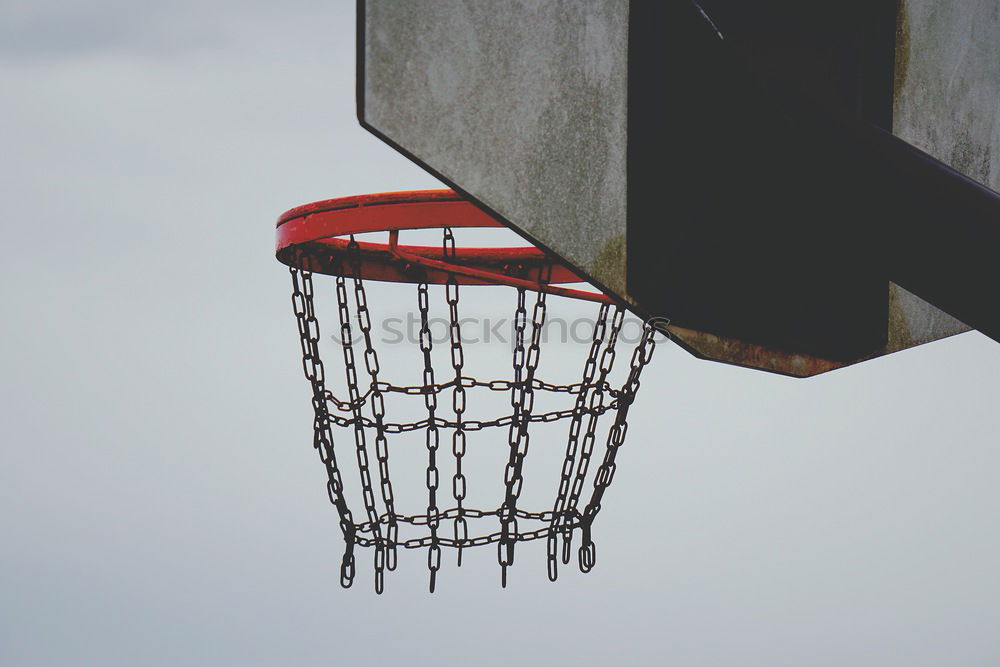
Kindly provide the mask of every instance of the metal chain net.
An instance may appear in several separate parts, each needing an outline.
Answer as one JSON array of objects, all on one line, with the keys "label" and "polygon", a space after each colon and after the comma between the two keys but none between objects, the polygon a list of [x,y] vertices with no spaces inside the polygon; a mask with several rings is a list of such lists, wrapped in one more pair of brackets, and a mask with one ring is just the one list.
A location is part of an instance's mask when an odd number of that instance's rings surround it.
[{"label": "metal chain net", "polygon": [[[355,576],[355,547],[373,548],[375,591],[383,592],[385,571],[396,569],[398,549],[426,549],[430,591],[434,591],[444,548],[455,550],[459,567],[464,549],[495,543],[504,587],[517,543],[545,539],[549,580],[556,581],[559,561],[570,562],[574,534],[580,532],[579,567],[584,573],[594,567],[596,555],[591,529],[616,468],[615,457],[626,436],[628,413],[654,349],[653,328],[646,324],[631,357],[627,380],[618,388],[609,383],[625,311],[618,306],[600,305],[594,325],[591,343],[579,383],[555,384],[536,377],[547,310],[546,294],[517,288],[511,379],[482,380],[466,375],[459,311],[459,284],[453,275],[444,286],[448,315],[451,370],[436,375],[432,357],[433,343],[430,327],[430,295],[427,282],[417,283],[417,311],[420,317],[419,346],[422,358],[422,382],[417,385],[398,385],[384,380],[374,344],[365,287],[357,262],[342,258],[335,285],[347,394],[346,400],[329,391],[319,350],[320,335],[311,271],[291,267],[293,307],[299,331],[304,373],[312,386],[314,445],[328,473],[328,496],[336,508],[345,544],[340,576],[342,587],[350,587]],[[551,509],[532,512],[518,506],[532,425],[560,421],[567,423],[565,451]],[[479,509],[466,506],[467,480],[462,467],[469,433],[507,428],[508,460],[502,471],[503,501],[497,508]],[[426,511],[406,515],[397,510],[390,473],[391,435],[423,430],[426,450]],[[465,414],[470,389],[509,393],[510,412],[488,420],[468,419]],[[337,453],[349,458],[348,440],[353,438],[357,474],[362,492],[363,520],[355,520],[347,500]],[[386,419],[386,395],[422,397],[425,418],[394,422]],[[611,423],[588,499],[584,490],[597,446],[599,420],[609,412]],[[534,410],[536,393],[572,395],[572,407],[544,412]],[[450,487],[440,488],[441,441],[450,442],[453,474]],[[495,521],[493,531],[470,536],[470,520]],[[451,229],[444,229],[444,256],[455,255],[455,241]],[[421,527],[421,535],[400,539],[399,526]],[[366,377],[360,378],[355,347],[359,347]],[[339,444],[335,445],[334,426],[339,427]],[[355,322],[361,335],[355,340],[353,328]],[[395,474],[414,475],[414,469]]]}]

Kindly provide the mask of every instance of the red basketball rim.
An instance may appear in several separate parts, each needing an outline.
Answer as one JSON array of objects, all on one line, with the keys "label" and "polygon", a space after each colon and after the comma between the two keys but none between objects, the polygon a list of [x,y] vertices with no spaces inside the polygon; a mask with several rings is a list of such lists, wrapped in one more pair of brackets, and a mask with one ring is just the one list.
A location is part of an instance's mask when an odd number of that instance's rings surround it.
[{"label": "red basketball rim", "polygon": [[[279,261],[296,268],[332,275],[357,275],[363,279],[396,282],[444,284],[452,280],[467,285],[509,285],[602,303],[612,303],[613,299],[603,294],[565,288],[556,285],[585,282],[556,259],[536,247],[457,247],[453,255],[446,255],[442,247],[398,245],[398,232],[406,230],[456,228],[504,228],[502,224],[449,189],[369,194],[320,201],[293,208],[280,216],[277,223],[276,254]],[[370,232],[390,232],[390,243],[357,242],[353,247],[349,236]]]}]

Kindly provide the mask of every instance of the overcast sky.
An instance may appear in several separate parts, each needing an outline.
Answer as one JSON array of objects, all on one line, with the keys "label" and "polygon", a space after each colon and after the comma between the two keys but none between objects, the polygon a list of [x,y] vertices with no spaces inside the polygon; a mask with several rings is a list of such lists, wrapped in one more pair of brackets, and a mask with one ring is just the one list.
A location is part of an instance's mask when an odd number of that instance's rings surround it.
[{"label": "overcast sky", "polygon": [[[358,127],[354,114],[354,2],[308,0],[142,3],[113,0],[73,4],[37,1],[6,2],[0,14],[3,216],[2,443],[0,470],[0,663],[6,666],[83,665],[559,664],[592,665],[985,665],[1000,662],[1000,532],[1000,450],[997,445],[1000,346],[975,332],[804,381],[698,361],[664,341],[648,369],[619,467],[595,529],[599,564],[586,576],[569,567],[550,585],[540,544],[523,546],[506,590],[501,590],[492,547],[458,570],[447,557],[435,596],[427,595],[423,553],[406,553],[381,598],[372,592],[369,555],[360,555],[355,587],[339,588],[340,533],[324,490],[325,474],[311,446],[309,389],[302,377],[286,269],[272,258],[273,221],[282,210],[313,200],[372,191],[435,187],[437,182]],[[550,352],[554,372],[567,369],[583,347],[571,343]],[[406,312],[404,297],[377,288],[369,294],[391,313]]]}]

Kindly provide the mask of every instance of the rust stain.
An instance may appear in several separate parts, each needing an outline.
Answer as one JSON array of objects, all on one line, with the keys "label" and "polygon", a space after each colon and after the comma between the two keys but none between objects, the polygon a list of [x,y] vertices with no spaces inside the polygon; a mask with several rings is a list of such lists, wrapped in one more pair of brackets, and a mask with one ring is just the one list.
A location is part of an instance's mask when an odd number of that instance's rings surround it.
[{"label": "rust stain", "polygon": [[745,367],[769,371],[795,377],[809,377],[849,365],[854,362],[840,362],[797,353],[789,353],[735,339],[723,337],[674,325],[668,325],[667,329],[671,335],[679,339],[698,354],[706,358]]}]

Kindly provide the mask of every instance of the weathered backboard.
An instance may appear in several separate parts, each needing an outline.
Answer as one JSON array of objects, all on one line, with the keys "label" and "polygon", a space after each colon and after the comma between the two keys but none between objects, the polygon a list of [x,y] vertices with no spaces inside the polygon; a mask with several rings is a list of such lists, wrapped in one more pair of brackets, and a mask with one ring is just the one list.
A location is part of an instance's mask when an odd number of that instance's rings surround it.
[{"label": "weathered backboard", "polygon": [[783,0],[603,0],[564,2],[553,0],[362,0],[358,5],[358,111],[362,125],[538,245],[550,250],[642,316],[669,318],[672,337],[698,356],[796,376],[808,376],[977,328],[996,339],[1000,330],[995,295],[1000,282],[995,257],[1000,244],[1000,0],[864,0],[822,4]]}]

